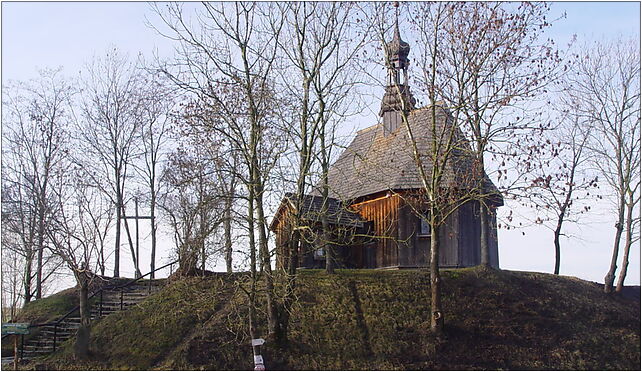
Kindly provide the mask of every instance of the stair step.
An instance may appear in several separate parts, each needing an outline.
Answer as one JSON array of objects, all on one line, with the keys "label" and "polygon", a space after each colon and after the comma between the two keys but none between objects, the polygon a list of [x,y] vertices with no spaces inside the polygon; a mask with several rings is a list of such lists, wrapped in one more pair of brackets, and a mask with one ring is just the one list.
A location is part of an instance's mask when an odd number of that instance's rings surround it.
[{"label": "stair step", "polygon": [[[113,307],[118,306],[118,308],[121,304],[120,301],[103,301],[103,305],[102,303],[103,308],[109,306]],[[143,301],[141,301],[123,300],[123,306],[128,305],[135,305]],[[93,308],[99,308],[100,305],[97,305]]]},{"label": "stair step", "polygon": [[[102,294],[102,305],[98,303],[94,303],[91,307],[90,312],[90,319],[96,320],[100,318],[120,311],[139,304],[152,294],[160,291],[166,283],[166,279],[160,279],[152,282],[150,287],[149,282],[138,283],[121,289],[111,290],[107,289]],[[64,318],[57,326],[47,325],[39,328],[39,334],[35,337],[25,342],[22,353],[23,359],[53,353],[54,335],[56,340],[56,346],[74,336],[80,326],[80,315]]]},{"label": "stair step", "polygon": [[49,349],[49,350],[53,350],[53,343],[52,343],[48,345],[24,345],[24,351],[25,353],[30,352],[37,352]]},{"label": "stair step", "polygon": [[[53,339],[49,339],[51,340],[42,340],[39,342],[29,343],[25,343],[24,345],[24,349],[26,350],[30,350],[42,348],[53,347]],[[62,341],[57,339],[56,342],[58,344]]]},{"label": "stair step", "polygon": [[[150,292],[146,289],[142,289],[138,290],[125,290],[122,292],[124,296],[127,295],[140,296],[144,296],[149,295]],[[110,295],[117,295],[119,296],[121,292],[120,290],[108,290],[110,291],[105,291],[103,292],[103,296]],[[152,290],[152,294],[154,292],[153,288]]]},{"label": "stair step", "polygon": [[55,332],[51,331],[41,332],[41,337],[48,337],[53,338],[55,334],[56,336],[57,337],[63,337],[66,335],[71,335],[72,333],[75,334],[75,332],[65,331],[59,330]]}]

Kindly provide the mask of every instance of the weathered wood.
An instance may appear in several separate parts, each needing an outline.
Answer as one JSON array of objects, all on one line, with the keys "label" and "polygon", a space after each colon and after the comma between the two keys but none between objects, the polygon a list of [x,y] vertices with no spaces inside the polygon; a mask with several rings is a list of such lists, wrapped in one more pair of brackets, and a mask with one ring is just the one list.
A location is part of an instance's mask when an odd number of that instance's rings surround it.
[{"label": "weathered wood", "polygon": [[[417,190],[406,190],[397,192],[382,192],[355,201],[348,207],[359,215],[365,222],[363,227],[353,230],[359,238],[351,236],[351,230],[344,227],[335,227],[332,236],[338,268],[416,268],[427,267],[429,263],[431,236],[423,236],[419,234],[421,221],[419,214],[425,206],[416,201]],[[451,214],[439,229],[440,245],[439,266],[444,267],[466,267],[480,265],[480,210],[478,201],[470,201]],[[272,222],[271,227],[276,232],[277,254],[277,267],[281,267],[287,258],[287,245],[291,227],[288,222],[290,213],[286,207],[277,213],[278,218]],[[309,236],[301,244],[299,267],[312,268],[325,268],[325,260],[315,258],[314,252],[321,244],[314,232],[309,232]],[[498,268],[497,237],[494,213],[490,214],[488,232],[492,266]],[[319,223],[312,223],[310,229],[318,233],[322,230]]]}]

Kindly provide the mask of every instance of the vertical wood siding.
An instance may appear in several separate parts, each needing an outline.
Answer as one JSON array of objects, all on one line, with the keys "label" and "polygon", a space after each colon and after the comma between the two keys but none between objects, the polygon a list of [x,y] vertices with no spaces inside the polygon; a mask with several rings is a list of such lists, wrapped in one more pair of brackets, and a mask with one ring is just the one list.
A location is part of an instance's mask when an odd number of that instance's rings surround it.
[{"label": "vertical wood siding", "polygon": [[366,245],[362,248],[364,257],[363,262],[365,267],[370,267],[373,263],[375,267],[386,267],[398,265],[398,220],[401,198],[397,195],[386,196],[383,193],[380,197],[353,205],[351,208],[361,215],[364,220],[373,221],[373,234],[376,238],[374,245]]},{"label": "vertical wood siding", "polygon": [[[384,192],[370,197],[373,199],[353,204],[350,209],[360,214],[364,221],[369,221],[363,229],[359,229],[359,234],[371,235],[372,239],[365,238],[351,239],[341,236],[333,236],[337,243],[335,247],[338,267],[355,268],[424,267],[429,264],[429,253],[430,237],[418,237],[419,219],[414,209],[407,205],[405,200],[409,195],[400,196],[396,194],[387,196]],[[449,217],[440,229],[440,267],[466,267],[480,264],[480,230],[479,203],[471,201],[463,205]],[[277,267],[282,268],[287,259],[287,248],[290,235],[289,219],[292,211],[284,210],[275,226],[277,254]],[[325,267],[325,261],[313,259],[313,250],[321,245],[313,242],[302,242],[299,263],[300,267]],[[497,235],[495,224],[495,215],[491,214],[488,234],[491,253],[491,264],[498,268]],[[321,225],[314,227],[320,231]],[[345,239],[345,244],[340,244]]]}]

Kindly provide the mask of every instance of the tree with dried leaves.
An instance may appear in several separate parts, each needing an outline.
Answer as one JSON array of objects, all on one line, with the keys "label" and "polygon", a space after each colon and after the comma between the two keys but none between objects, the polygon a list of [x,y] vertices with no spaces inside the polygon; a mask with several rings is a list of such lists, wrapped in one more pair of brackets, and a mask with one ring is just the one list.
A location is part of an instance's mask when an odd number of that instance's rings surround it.
[{"label": "tree with dried leaves", "polygon": [[167,216],[173,229],[179,265],[177,272],[181,275],[194,275],[205,272],[206,262],[211,250],[209,247],[212,235],[222,221],[221,216],[222,197],[218,195],[217,180],[215,168],[217,164],[204,157],[197,148],[188,149],[182,148],[171,154],[169,160],[164,169],[162,178],[165,190],[160,199],[162,209]]},{"label": "tree with dried leaves", "polygon": [[[478,186],[477,200],[480,205],[481,230],[481,264],[490,268],[492,259],[490,254],[488,232],[493,211],[489,202],[494,197],[483,187],[485,165],[491,156],[499,163],[505,163],[502,159],[515,153],[509,149],[509,143],[518,143],[519,136],[530,135],[533,130],[540,131],[546,126],[536,108],[535,99],[546,92],[546,87],[562,69],[561,59],[552,39],[543,39],[543,32],[550,24],[546,17],[550,6],[544,3],[461,2],[446,4],[442,12],[437,41],[431,27],[421,15],[428,4],[415,4],[411,10],[411,20],[419,34],[419,61],[421,74],[429,74],[432,70],[431,54],[437,42],[441,53],[439,65],[434,71],[435,76],[425,76],[424,81],[432,80],[432,88],[439,99],[443,99],[452,109],[454,117],[461,121],[462,128],[474,143],[473,151],[477,168]],[[514,184],[504,185],[504,191],[510,191]],[[504,176],[499,180],[509,180]]]},{"label": "tree with dried leaves", "polygon": [[551,132],[547,132],[548,136],[539,138],[545,141],[539,145],[533,160],[535,170],[540,173],[532,181],[532,185],[528,190],[530,196],[529,201],[535,204],[537,213],[536,224],[542,224],[553,231],[553,239],[555,250],[554,274],[560,274],[561,254],[561,248],[560,237],[565,236],[563,226],[569,222],[579,222],[580,215],[590,212],[591,206],[583,202],[591,195],[591,190],[597,187],[597,177],[593,176],[588,168],[589,161],[587,148],[591,129],[587,128],[580,118],[567,111],[562,118],[558,126]]}]

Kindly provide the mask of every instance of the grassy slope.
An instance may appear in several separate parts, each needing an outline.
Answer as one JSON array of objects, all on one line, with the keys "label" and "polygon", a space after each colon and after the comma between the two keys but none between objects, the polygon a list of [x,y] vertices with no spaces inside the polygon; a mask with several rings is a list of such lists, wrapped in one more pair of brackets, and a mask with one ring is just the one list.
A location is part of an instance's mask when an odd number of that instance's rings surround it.
[{"label": "grassy slope", "polygon": [[55,320],[64,315],[73,308],[78,305],[78,294],[76,288],[69,288],[69,289],[62,291],[42,299],[32,301],[24,306],[17,316],[17,322],[38,323],[44,323],[50,321]]},{"label": "grassy slope", "polygon": [[[302,271],[299,281],[298,301],[292,317],[290,346],[280,351],[270,344],[263,352],[268,369],[595,369],[640,369],[640,301],[605,296],[595,284],[571,278],[535,273],[485,271],[475,268],[445,271],[443,276],[447,339],[438,343],[428,333],[429,287],[426,272],[400,271],[345,270],[332,277],[318,271]],[[219,276],[202,279],[196,278],[175,282],[133,309],[110,316],[95,325],[92,336],[94,355],[91,362],[74,362],[68,344],[66,350],[44,361],[47,368],[74,369],[252,369],[252,358],[247,331],[244,295],[231,280]]]},{"label": "grassy slope", "polygon": [[[61,317],[78,305],[78,299],[77,290],[73,288],[65,290],[44,298],[32,301],[25,305],[20,311],[16,317],[16,322],[21,322],[34,324],[43,323],[55,320]],[[13,342],[3,342],[1,351],[2,356],[13,355]],[[28,340],[32,335],[27,335],[24,340]]]}]

